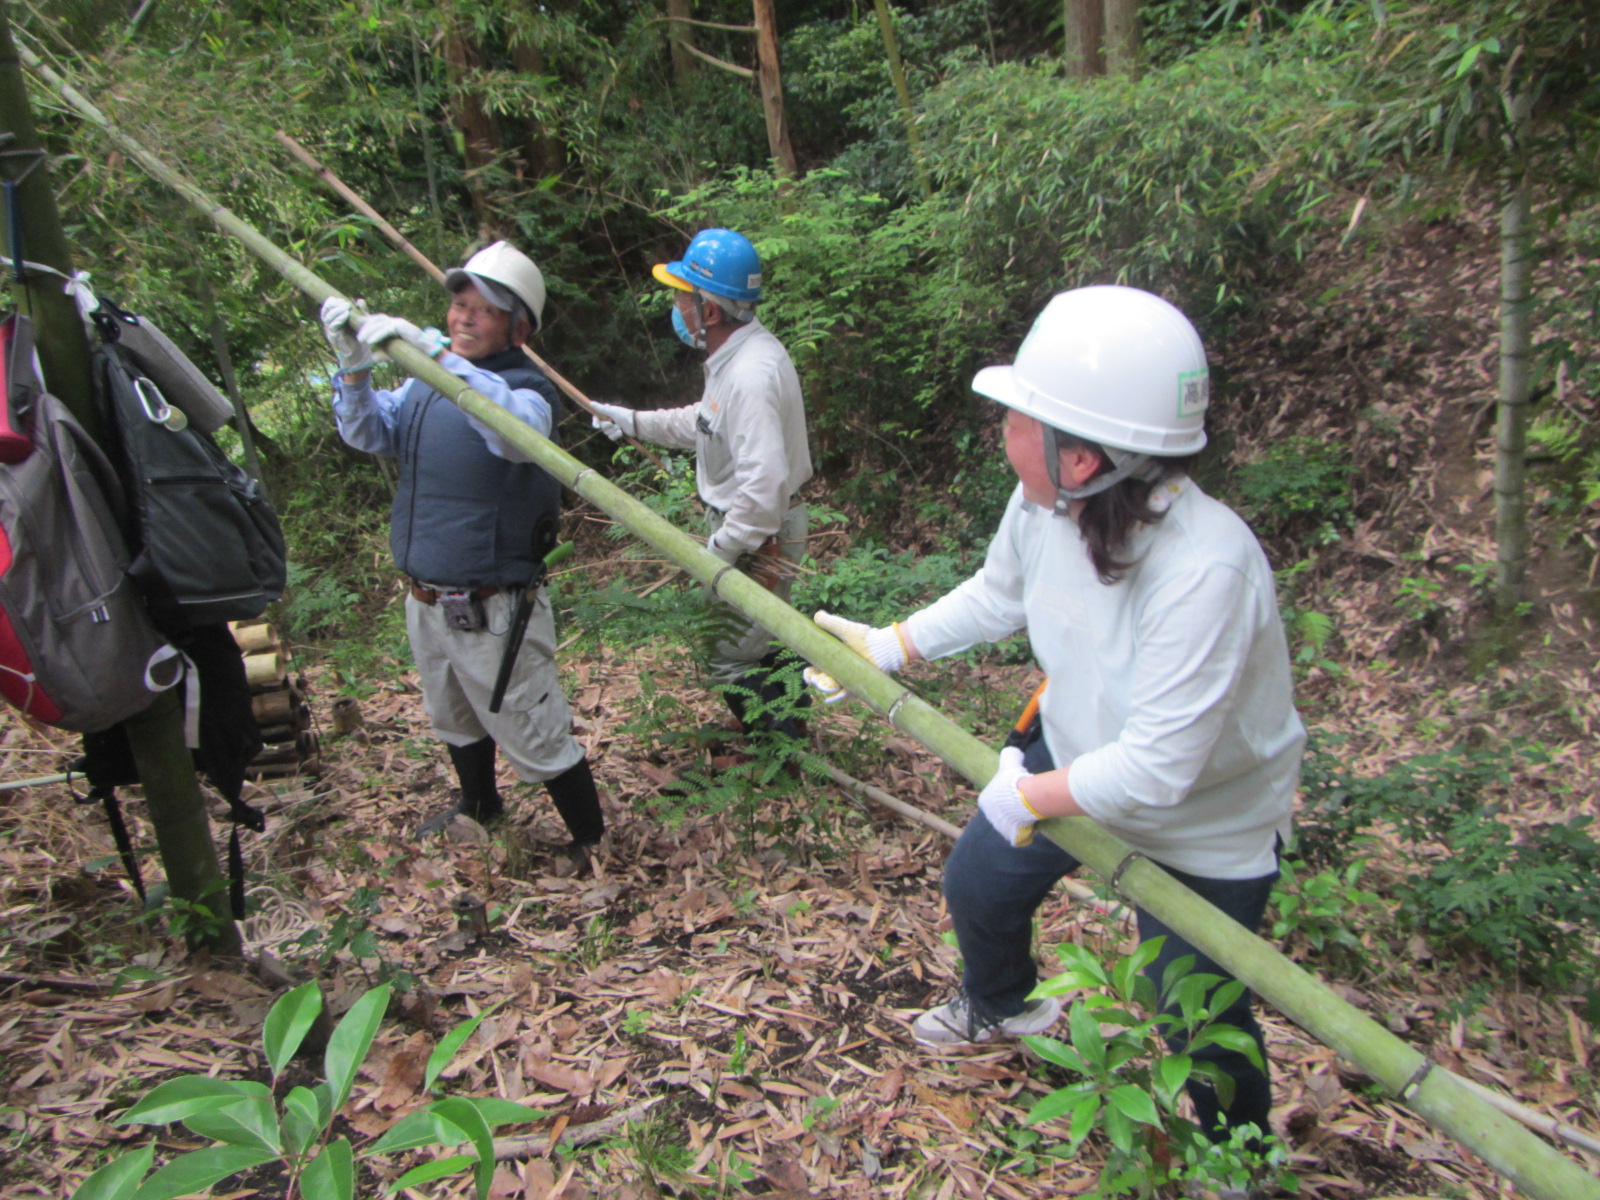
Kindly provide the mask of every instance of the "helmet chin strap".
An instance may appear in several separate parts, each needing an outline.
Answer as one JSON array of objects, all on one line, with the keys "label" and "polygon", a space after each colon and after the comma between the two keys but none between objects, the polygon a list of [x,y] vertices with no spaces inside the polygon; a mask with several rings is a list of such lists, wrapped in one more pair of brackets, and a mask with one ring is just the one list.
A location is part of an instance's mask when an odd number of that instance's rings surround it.
[{"label": "helmet chin strap", "polygon": [[1045,459],[1048,475],[1056,491],[1054,515],[1069,516],[1071,503],[1104,492],[1126,478],[1131,477],[1153,482],[1161,476],[1161,463],[1148,454],[1102,447],[1113,469],[1092,479],[1079,488],[1069,489],[1062,487],[1060,479],[1060,444],[1058,440],[1058,430],[1041,422]]}]

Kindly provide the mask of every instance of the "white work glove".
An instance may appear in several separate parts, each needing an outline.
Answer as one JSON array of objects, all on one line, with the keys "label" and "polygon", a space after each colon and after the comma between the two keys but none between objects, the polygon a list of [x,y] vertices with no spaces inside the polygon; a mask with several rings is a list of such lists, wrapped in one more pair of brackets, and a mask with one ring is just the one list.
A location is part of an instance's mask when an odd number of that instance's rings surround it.
[{"label": "white work glove", "polygon": [[1023,750],[1012,745],[1001,751],[998,770],[979,795],[979,807],[992,826],[1011,846],[1020,848],[1029,845],[1034,838],[1035,823],[1042,818],[1023,799],[1019,790],[1020,781],[1031,776],[1023,766]]},{"label": "white work glove", "polygon": [[[859,655],[887,673],[894,673],[903,668],[909,659],[897,624],[879,628],[848,620],[820,609],[814,615],[814,621],[824,629],[833,634]],[[814,667],[808,667],[803,672],[804,681],[814,689],[825,703],[834,704],[848,698],[849,694],[833,677]]]},{"label": "white work glove", "polygon": [[431,327],[424,329],[405,319],[381,313],[368,316],[356,335],[362,344],[370,348],[378,348],[379,344],[397,336],[416,349],[434,359],[449,346],[449,341],[439,330]]},{"label": "white work glove", "polygon": [[623,406],[596,402],[590,402],[593,410],[592,425],[613,441],[619,441],[624,434],[630,437],[637,437],[634,410]]},{"label": "white work glove", "polygon": [[349,300],[341,296],[330,296],[322,304],[320,314],[324,335],[337,357],[340,372],[355,373],[371,369],[375,361],[372,351],[360,341],[347,322],[355,308]]},{"label": "white work glove", "polygon": [[741,551],[723,546],[714,536],[707,541],[706,548],[724,562],[730,565],[735,564],[741,555]]}]

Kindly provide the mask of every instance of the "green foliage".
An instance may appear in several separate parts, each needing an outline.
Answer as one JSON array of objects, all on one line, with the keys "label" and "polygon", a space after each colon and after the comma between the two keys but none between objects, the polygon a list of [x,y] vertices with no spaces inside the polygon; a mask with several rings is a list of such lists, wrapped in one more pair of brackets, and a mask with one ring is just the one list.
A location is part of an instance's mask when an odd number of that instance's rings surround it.
[{"label": "green foliage", "polygon": [[1351,489],[1353,469],[1343,448],[1311,438],[1295,437],[1274,443],[1259,460],[1240,464],[1234,475],[1241,513],[1264,540],[1292,539],[1313,545],[1329,545],[1337,542],[1354,517]]},{"label": "green foliage", "polygon": [[894,553],[880,546],[856,546],[833,562],[826,573],[806,576],[796,582],[793,604],[800,611],[809,613],[821,608],[877,627],[901,618],[964,581],[977,568],[952,552],[940,552],[922,555],[909,551]]},{"label": "green foliage", "polygon": [[1556,987],[1596,975],[1591,932],[1600,921],[1600,895],[1592,885],[1600,854],[1586,815],[1540,827],[1519,841],[1499,818],[1495,799],[1509,789],[1515,759],[1543,760],[1538,747],[1514,746],[1489,750],[1452,749],[1399,761],[1381,776],[1362,776],[1348,770],[1329,746],[1313,742],[1301,776],[1305,805],[1294,852],[1331,879],[1320,902],[1331,906],[1366,901],[1354,889],[1361,847],[1380,838],[1400,860],[1402,874],[1392,891],[1398,918],[1443,949],[1475,948],[1497,964]]},{"label": "green foliage", "polygon": [[340,959],[353,963],[365,973],[368,963],[377,962],[376,970],[368,975],[369,979],[392,986],[403,993],[412,990],[417,983],[413,974],[389,960],[371,924],[382,897],[378,890],[359,885],[351,894],[344,911],[339,911],[327,927],[312,926],[283,948],[287,958],[310,969],[322,971]]},{"label": "green foliage", "polygon": [[[1275,1185],[1294,1191],[1297,1181],[1285,1171],[1286,1153],[1274,1134],[1262,1138],[1262,1150],[1246,1148],[1264,1132],[1249,1126],[1238,1129],[1225,1154],[1215,1151],[1207,1134],[1178,1112],[1186,1084],[1199,1077],[1214,1086],[1224,1101],[1231,1096],[1232,1080],[1215,1064],[1193,1056],[1209,1044],[1234,1049],[1260,1064],[1259,1048],[1247,1033],[1212,1019],[1243,993],[1244,984],[1193,972],[1194,956],[1180,958],[1165,970],[1159,987],[1143,973],[1158,955],[1165,938],[1154,938],[1108,968],[1091,951],[1073,943],[1056,948],[1065,970],[1037,986],[1035,995],[1057,995],[1087,989],[1070,1007],[1068,1041],[1036,1034],[1022,1039],[1037,1055],[1078,1078],[1034,1102],[1026,1118],[1029,1125],[1068,1120],[1066,1154],[1072,1155],[1096,1131],[1107,1141],[1107,1160],[1094,1195],[1104,1200],[1116,1197],[1176,1197],[1187,1186],[1220,1186],[1240,1175],[1246,1184],[1268,1178]],[[1183,1039],[1177,1051],[1167,1045],[1173,1037]]]},{"label": "green foliage", "polygon": [[[263,1027],[263,1048],[275,1086],[191,1074],[168,1080],[145,1095],[119,1118],[117,1124],[164,1125],[177,1123],[213,1145],[176,1156],[152,1173],[154,1143],[121,1157],[87,1177],[71,1200],[159,1200],[196,1193],[243,1171],[274,1161],[288,1174],[290,1192],[309,1200],[354,1200],[356,1157],[348,1139],[331,1136],[331,1125],[348,1100],[357,1074],[369,1051],[389,1002],[390,988],[384,984],[363,994],[333,1029],[324,1052],[324,1080],[309,1088],[296,1085],[278,1100],[276,1086],[315,1023],[323,1005],[319,989],[311,982],[284,994],[274,1005]],[[478,1200],[487,1200],[494,1167],[491,1130],[499,1124],[540,1120],[546,1113],[504,1100],[445,1098],[408,1115],[361,1152],[361,1158],[436,1145],[448,1148],[471,1142],[473,1153],[450,1156],[405,1173],[391,1185],[395,1190],[471,1169]],[[437,1046],[427,1065],[425,1087],[430,1087],[486,1013],[461,1025]]]},{"label": "green foliage", "polygon": [[1373,925],[1383,911],[1382,900],[1377,894],[1360,888],[1359,881],[1369,863],[1358,857],[1337,870],[1331,869],[1309,874],[1297,871],[1293,860],[1285,857],[1280,864],[1280,880],[1273,890],[1269,906],[1272,939],[1277,942],[1299,937],[1320,956],[1328,957],[1331,951],[1344,951],[1348,962],[1367,949],[1361,935],[1363,928]]}]

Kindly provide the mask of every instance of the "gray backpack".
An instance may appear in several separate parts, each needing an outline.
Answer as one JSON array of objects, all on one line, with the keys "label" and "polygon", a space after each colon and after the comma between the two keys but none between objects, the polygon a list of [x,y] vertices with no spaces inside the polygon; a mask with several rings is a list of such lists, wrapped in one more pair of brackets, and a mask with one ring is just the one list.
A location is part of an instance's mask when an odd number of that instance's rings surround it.
[{"label": "gray backpack", "polygon": [[122,495],[111,465],[58,399],[20,381],[31,380],[31,341],[25,321],[13,316],[0,329],[0,378],[7,386],[1,400],[32,447],[20,460],[0,464],[0,695],[34,719],[79,732],[97,732],[141,711],[182,676],[182,659],[156,630],[125,571],[129,559],[116,514]]}]

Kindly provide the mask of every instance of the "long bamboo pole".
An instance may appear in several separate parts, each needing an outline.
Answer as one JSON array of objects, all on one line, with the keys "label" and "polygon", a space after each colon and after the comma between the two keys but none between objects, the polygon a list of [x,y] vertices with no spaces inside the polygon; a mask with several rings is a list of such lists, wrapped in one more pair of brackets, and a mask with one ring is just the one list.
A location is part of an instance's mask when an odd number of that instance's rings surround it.
[{"label": "long bamboo pole", "polygon": [[[302,164],[359,212],[370,219],[381,233],[439,283],[444,283],[445,273],[360,196],[291,136],[279,128],[274,136]],[[527,345],[522,345],[523,352],[551,381],[586,412],[595,415],[593,402],[580,390]],[[661,471],[666,472],[665,464],[642,443],[625,434],[630,444],[644,455]]]},{"label": "long bamboo pole", "polygon": [[[1088,818],[1060,818],[1042,823],[1044,833],[1108,880],[1122,897],[1152,913],[1218,961],[1292,1020],[1375,1078],[1392,1095],[1485,1160],[1533,1200],[1600,1200],[1600,1180],[1489,1105],[1448,1070],[1440,1068],[1263,941],[1197,896],[1156,865]],[[976,785],[988,781],[998,765],[997,753],[745,575],[726,564],[682,531],[396,337],[383,346],[388,356],[524,452],[572,490],[604,510],[707,586],[711,594],[763,626],[882,715],[897,729],[918,740]],[[22,60],[66,102],[107,134],[117,145],[316,300],[337,292],[110,122],[100,110],[25,49]]]}]

